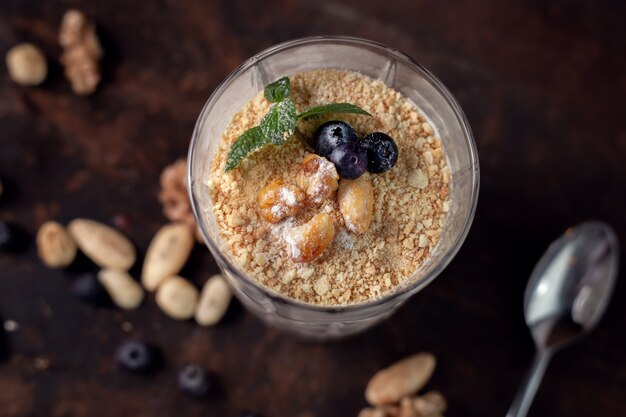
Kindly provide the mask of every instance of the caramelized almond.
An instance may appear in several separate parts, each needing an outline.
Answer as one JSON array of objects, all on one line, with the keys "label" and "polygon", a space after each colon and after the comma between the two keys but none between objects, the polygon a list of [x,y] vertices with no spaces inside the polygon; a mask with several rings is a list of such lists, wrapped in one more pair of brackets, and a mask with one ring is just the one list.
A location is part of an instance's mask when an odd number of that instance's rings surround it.
[{"label": "caramelized almond", "polygon": [[328,214],[322,213],[318,213],[308,222],[300,226],[287,230],[284,235],[288,248],[288,253],[294,262],[309,262],[319,257],[332,241],[335,235],[335,230],[333,220]]},{"label": "caramelized almond", "polygon": [[315,154],[308,154],[301,163],[301,169],[297,176],[296,181],[299,187],[304,190],[307,196],[307,201],[317,205],[321,204],[324,200],[329,199],[337,189],[339,176],[333,163],[325,158]]},{"label": "caramelized almond", "polygon": [[260,214],[265,220],[271,223],[277,223],[285,218],[296,215],[302,209],[305,198],[305,193],[299,188],[289,184],[285,184],[280,180],[275,180],[267,186],[260,190],[257,198]]},{"label": "caramelized almond", "polygon": [[374,199],[373,190],[370,180],[363,176],[353,180],[342,179],[339,185],[338,198],[341,213],[343,217],[346,227],[351,231],[358,234],[363,234],[368,230],[372,220]]}]

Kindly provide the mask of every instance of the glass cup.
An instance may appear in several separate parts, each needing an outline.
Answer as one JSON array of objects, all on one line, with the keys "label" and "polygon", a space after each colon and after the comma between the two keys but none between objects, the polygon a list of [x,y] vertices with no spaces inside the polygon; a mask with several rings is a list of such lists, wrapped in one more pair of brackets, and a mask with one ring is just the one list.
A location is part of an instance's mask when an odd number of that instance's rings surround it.
[{"label": "glass cup", "polygon": [[[195,217],[207,245],[239,300],[251,311],[270,325],[304,337],[319,339],[337,338],[360,332],[391,316],[408,298],[418,292],[438,276],[457,253],[469,230],[475,211],[479,187],[479,166],[475,144],[468,122],[458,103],[444,85],[433,75],[406,55],[379,43],[351,37],[319,36],[294,40],[274,46],[250,58],[231,73],[211,95],[201,112],[194,130],[188,157],[188,187]],[[279,294],[259,284],[240,268],[221,240],[209,197],[208,178],[212,161],[222,134],[233,114],[268,84],[283,76],[323,68],[334,68],[352,70],[381,81],[398,91],[415,104],[434,126],[441,140],[451,173],[450,206],[445,226],[439,241],[426,263],[401,285],[378,299],[351,305],[323,306],[305,303]]]}]

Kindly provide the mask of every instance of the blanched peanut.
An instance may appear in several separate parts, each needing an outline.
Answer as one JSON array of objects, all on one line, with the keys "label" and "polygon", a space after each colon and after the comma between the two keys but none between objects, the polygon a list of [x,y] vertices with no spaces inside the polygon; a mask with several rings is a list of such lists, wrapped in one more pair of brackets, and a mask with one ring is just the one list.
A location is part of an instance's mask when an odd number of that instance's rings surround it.
[{"label": "blanched peanut", "polygon": [[157,304],[165,314],[174,319],[181,320],[185,320],[193,317],[198,301],[198,291],[190,282],[183,278],[178,276],[168,278],[157,288],[156,299]]}]

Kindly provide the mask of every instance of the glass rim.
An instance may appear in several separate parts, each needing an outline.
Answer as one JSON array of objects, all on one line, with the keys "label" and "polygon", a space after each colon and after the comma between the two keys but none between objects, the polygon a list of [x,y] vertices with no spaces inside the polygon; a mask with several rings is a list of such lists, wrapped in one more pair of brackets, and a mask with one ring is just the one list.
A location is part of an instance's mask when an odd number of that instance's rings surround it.
[{"label": "glass rim", "polygon": [[[289,305],[320,313],[358,312],[380,306],[395,298],[404,299],[418,292],[433,281],[448,265],[459,251],[469,232],[476,210],[478,198],[480,178],[480,171],[476,145],[469,123],[457,100],[447,88],[436,76],[405,53],[378,42],[356,37],[320,35],[295,39],[274,45],[254,55],[235,68],[218,86],[208,98],[199,115],[194,127],[187,157],[187,187],[193,213],[204,240],[207,246],[219,265],[254,287],[273,302]],[[355,304],[321,305],[295,300],[262,285],[250,277],[248,273],[229,261],[222,253],[217,244],[207,231],[200,215],[199,205],[191,185],[194,166],[193,157],[195,155],[204,121],[217,100],[236,78],[249,69],[259,61],[278,53],[292,48],[317,43],[330,43],[372,47],[391,54],[397,59],[401,60],[416,72],[421,73],[442,97],[453,113],[461,126],[464,138],[468,148],[472,178],[471,185],[471,203],[460,233],[455,237],[454,242],[447,251],[443,253],[441,261],[433,266],[432,270],[416,281],[376,298]]]}]

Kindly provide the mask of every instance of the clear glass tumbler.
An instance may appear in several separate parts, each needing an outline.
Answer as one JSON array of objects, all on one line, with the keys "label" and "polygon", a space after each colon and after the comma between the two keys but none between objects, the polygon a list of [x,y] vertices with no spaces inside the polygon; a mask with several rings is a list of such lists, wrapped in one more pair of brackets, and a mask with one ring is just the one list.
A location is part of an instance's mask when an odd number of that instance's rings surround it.
[{"label": "clear glass tumbler", "polygon": [[[274,46],[250,58],[231,73],[211,95],[201,112],[194,130],[188,157],[188,181],[193,210],[206,243],[238,298],[247,308],[269,324],[301,336],[319,339],[338,338],[362,331],[387,318],[411,296],[429,284],[447,265],[458,251],[468,232],[474,215],[479,189],[479,166],[475,145],[469,125],[458,103],[444,85],[432,74],[406,55],[381,44],[359,38],[328,36],[321,36],[294,40]],[[283,76],[321,68],[335,68],[352,70],[382,81],[398,91],[415,104],[432,123],[440,136],[452,175],[449,213],[441,238],[427,262],[399,287],[380,298],[359,304],[329,307],[304,303],[281,295],[259,284],[239,267],[221,240],[212,209],[208,188],[208,174],[221,136],[233,114],[269,83]]]}]

